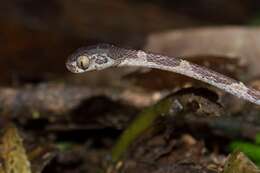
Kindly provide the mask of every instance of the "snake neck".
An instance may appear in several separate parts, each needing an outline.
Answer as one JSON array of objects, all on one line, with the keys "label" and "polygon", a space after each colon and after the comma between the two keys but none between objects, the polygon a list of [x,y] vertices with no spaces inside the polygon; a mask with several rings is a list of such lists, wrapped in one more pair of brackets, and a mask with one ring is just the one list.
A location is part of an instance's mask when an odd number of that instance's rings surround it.
[{"label": "snake neck", "polygon": [[182,59],[171,57],[160,55],[150,53],[146,53],[143,51],[133,51],[129,50],[127,56],[121,62],[118,66],[133,66],[153,68],[157,69],[162,70],[173,72],[187,76],[209,84],[225,91],[231,94],[249,101],[258,105],[260,105],[260,91],[258,91],[248,87],[244,84],[231,78],[214,71],[198,65],[194,64]]}]

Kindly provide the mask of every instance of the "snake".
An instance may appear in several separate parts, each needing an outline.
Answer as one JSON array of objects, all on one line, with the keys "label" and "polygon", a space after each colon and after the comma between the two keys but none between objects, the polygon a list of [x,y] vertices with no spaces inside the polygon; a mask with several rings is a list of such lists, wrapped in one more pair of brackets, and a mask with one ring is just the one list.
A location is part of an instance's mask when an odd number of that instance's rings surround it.
[{"label": "snake", "polygon": [[98,44],[90,46],[79,48],[75,52],[71,54],[66,62],[66,66],[68,70],[74,73],[81,73],[90,71],[94,71],[106,69],[112,67],[123,67],[127,66],[144,67],[157,69],[177,73],[203,82],[209,84],[226,92],[260,106],[260,91],[247,86],[243,82],[239,81],[207,68],[190,62],[179,57],[172,57],[168,56],[145,51],[141,50],[130,49],[118,47],[110,44]]}]

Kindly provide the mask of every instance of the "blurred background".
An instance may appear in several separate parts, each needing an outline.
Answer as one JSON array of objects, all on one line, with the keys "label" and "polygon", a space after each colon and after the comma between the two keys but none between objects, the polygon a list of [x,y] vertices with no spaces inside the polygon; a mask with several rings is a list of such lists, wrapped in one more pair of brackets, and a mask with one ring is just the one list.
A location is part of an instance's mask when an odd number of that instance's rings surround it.
[{"label": "blurred background", "polygon": [[[62,76],[68,72],[64,67],[64,63],[67,56],[78,47],[90,45],[90,44],[104,42],[113,43],[117,45],[135,48],[144,48],[150,35],[155,33],[171,31],[177,29],[211,26],[257,26],[260,22],[260,2],[256,0],[198,0],[194,1],[190,0],[114,0],[105,1],[99,0],[47,0],[43,1],[25,0],[3,1],[0,8],[0,40],[0,62],[1,84],[10,84],[17,80],[23,83],[23,80],[38,81]],[[181,45],[178,45],[177,50],[181,49]],[[223,43],[227,40],[221,40]]]},{"label": "blurred background", "polygon": [[[12,150],[13,155],[0,154],[1,160],[17,172],[22,172],[18,165],[26,165],[30,161],[33,172],[66,172],[70,173],[85,172],[117,172],[122,168],[123,172],[177,172],[202,172],[213,173],[222,172],[224,165],[233,165],[226,161],[227,157],[237,146],[253,160],[255,164],[260,165],[260,130],[259,107],[227,94],[213,87],[180,75],[158,71],[138,69],[110,69],[103,71],[76,75],[69,72],[64,65],[68,56],[79,47],[100,43],[110,43],[122,47],[146,50],[171,56],[183,57],[193,62],[210,68],[244,82],[248,85],[260,90],[260,0],[254,0],[57,0],[2,0],[0,6],[0,119],[1,131],[9,124],[15,124],[19,130],[14,126],[9,127],[1,137],[7,153]],[[129,139],[138,138],[131,147],[122,149],[118,138],[136,117],[142,117],[142,111],[147,107],[153,108],[153,103],[161,103],[160,99],[164,97],[167,92],[171,97],[177,100],[179,104],[174,103],[169,116],[154,118],[156,122],[143,135],[137,134]],[[259,171],[252,162],[243,155],[243,165],[239,168]],[[142,123],[133,127],[144,127],[145,122],[153,122],[149,116]],[[114,156],[119,164],[107,163]],[[233,158],[241,158],[241,153],[236,153]],[[109,154],[113,146],[116,154]],[[180,119],[175,119],[176,114],[181,115]],[[231,172],[240,172],[232,167]],[[18,142],[24,139],[24,146]],[[16,134],[21,131],[22,137]],[[229,166],[224,173],[228,173]]]}]

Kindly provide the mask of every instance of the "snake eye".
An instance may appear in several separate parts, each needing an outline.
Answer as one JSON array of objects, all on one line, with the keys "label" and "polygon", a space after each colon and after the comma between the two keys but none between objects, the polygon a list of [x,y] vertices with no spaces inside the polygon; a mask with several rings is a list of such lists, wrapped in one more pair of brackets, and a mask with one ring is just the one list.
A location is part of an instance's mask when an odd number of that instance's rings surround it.
[{"label": "snake eye", "polygon": [[89,67],[90,63],[90,58],[88,56],[84,55],[80,56],[79,56],[76,63],[77,63],[77,66],[82,69],[85,70]]}]

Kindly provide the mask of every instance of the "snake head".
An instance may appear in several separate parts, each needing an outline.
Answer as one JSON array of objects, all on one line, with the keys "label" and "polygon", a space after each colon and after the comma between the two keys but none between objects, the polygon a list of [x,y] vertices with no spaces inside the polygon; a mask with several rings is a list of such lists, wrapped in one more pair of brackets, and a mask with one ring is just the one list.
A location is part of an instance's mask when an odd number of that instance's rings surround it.
[{"label": "snake head", "polygon": [[66,66],[68,70],[74,73],[81,73],[89,71],[101,70],[112,66],[115,64],[115,60],[112,59],[109,55],[109,49],[112,45],[96,45],[98,46],[93,46],[85,48],[81,48],[71,55],[68,59],[66,63]]}]

